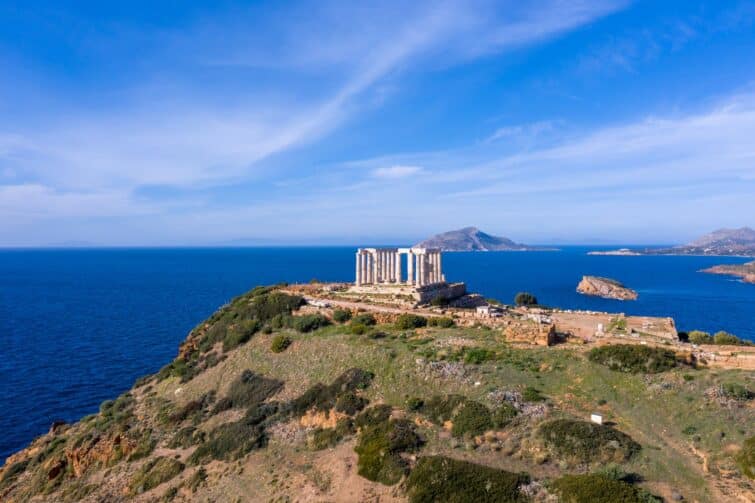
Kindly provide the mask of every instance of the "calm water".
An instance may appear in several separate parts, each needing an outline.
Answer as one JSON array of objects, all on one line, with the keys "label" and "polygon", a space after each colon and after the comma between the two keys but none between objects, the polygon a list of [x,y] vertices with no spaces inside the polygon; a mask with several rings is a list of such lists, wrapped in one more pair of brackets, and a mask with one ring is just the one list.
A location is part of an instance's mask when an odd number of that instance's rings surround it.
[{"label": "calm water", "polygon": [[[232,297],[258,284],[305,281],[315,278],[325,281],[348,281],[354,278],[354,248],[250,248],[242,249],[38,250],[0,251],[0,456],[0,460],[46,430],[54,419],[73,420],[97,410],[99,403],[128,389],[137,377],[157,370],[175,356],[177,346],[191,328]],[[449,280],[465,280],[471,290],[509,302],[521,289],[533,292],[544,305],[675,317],[679,329],[726,330],[755,341],[755,286],[695,271],[718,263],[742,263],[745,259],[698,257],[618,257],[585,255],[586,248],[570,247],[558,252],[496,253],[445,253],[443,267]],[[584,273],[617,278],[640,292],[639,300],[630,304],[576,295],[575,286]]]}]

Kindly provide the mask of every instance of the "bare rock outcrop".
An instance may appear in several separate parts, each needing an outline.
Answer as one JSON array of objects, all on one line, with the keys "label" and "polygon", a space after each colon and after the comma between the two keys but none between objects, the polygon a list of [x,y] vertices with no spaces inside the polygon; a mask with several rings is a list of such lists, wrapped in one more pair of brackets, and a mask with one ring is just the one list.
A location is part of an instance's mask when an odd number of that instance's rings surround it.
[{"label": "bare rock outcrop", "polygon": [[622,300],[636,300],[638,296],[637,292],[628,288],[621,283],[612,279],[593,276],[584,276],[577,287],[577,292],[587,295],[596,296],[609,299]]}]

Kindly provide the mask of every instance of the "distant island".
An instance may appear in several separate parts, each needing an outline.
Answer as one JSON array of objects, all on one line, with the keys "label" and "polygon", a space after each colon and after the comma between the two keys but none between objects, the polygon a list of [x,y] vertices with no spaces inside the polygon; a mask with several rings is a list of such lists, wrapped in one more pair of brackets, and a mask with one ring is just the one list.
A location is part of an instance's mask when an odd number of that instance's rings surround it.
[{"label": "distant island", "polygon": [[609,299],[620,300],[636,300],[638,296],[637,292],[628,288],[620,282],[613,279],[593,276],[584,276],[576,288],[577,292],[585,295],[596,296]]},{"label": "distant island", "polygon": [[551,248],[537,247],[517,243],[505,237],[493,236],[482,231],[476,227],[471,226],[460,229],[446,232],[435,235],[413,246],[425,248],[438,248],[444,251],[456,252],[465,251],[533,251],[554,250]]},{"label": "distant island", "polygon": [[700,271],[703,272],[713,274],[720,274],[741,277],[743,282],[755,284],[755,260],[744,264],[735,264],[719,265]]},{"label": "distant island", "polygon": [[744,227],[737,229],[720,229],[705,235],[687,244],[664,248],[649,248],[638,250],[623,248],[618,250],[598,251],[590,251],[589,255],[622,255],[626,256],[647,255],[696,255],[719,256],[755,256],[755,230],[748,227]]}]

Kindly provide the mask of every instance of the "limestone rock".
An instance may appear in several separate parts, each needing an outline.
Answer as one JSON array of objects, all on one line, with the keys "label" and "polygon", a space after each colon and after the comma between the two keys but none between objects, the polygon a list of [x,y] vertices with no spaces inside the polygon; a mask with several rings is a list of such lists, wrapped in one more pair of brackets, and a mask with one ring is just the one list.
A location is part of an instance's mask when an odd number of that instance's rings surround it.
[{"label": "limestone rock", "polygon": [[637,292],[626,287],[618,281],[612,279],[593,276],[584,276],[577,287],[577,292],[587,295],[598,296],[603,298],[619,300],[636,300],[638,296]]}]

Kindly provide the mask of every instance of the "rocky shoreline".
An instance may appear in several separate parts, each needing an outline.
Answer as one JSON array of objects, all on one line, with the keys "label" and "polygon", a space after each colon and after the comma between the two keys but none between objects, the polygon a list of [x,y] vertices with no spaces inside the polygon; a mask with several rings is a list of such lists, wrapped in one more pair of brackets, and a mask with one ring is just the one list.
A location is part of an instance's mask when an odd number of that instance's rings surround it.
[{"label": "rocky shoreline", "polygon": [[742,282],[755,284],[755,260],[741,265],[722,265],[714,266],[710,268],[701,270],[701,272],[712,274],[716,274],[733,276],[741,278]]}]

